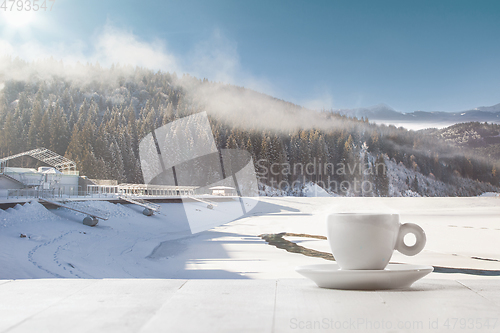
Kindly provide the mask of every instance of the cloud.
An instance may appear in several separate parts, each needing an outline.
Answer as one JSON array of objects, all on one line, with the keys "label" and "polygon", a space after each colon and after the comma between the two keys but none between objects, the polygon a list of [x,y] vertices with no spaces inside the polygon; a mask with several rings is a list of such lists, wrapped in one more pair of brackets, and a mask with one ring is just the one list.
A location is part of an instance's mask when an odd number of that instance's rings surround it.
[{"label": "cloud", "polygon": [[268,79],[255,76],[243,69],[238,52],[237,43],[227,38],[219,29],[215,29],[209,38],[198,43],[185,55],[176,54],[169,49],[166,41],[159,39],[145,40],[127,30],[118,28],[109,22],[88,42],[78,39],[70,41],[55,43],[43,43],[30,39],[28,41],[4,34],[0,41],[0,55],[6,55],[20,58],[27,61],[38,61],[51,58],[62,61],[66,67],[65,72],[69,71],[67,66],[73,66],[79,63],[98,63],[102,66],[109,67],[114,64],[138,66],[154,70],[160,70],[169,72],[188,73],[199,78],[206,78],[211,81],[228,83],[242,86],[262,92],[273,93],[273,89]]},{"label": "cloud", "polygon": [[[138,66],[154,70],[182,73],[188,73],[198,78],[206,78],[215,83],[201,84],[191,77],[181,78],[177,83],[183,86],[191,96],[205,106],[208,114],[216,114],[223,120],[237,126],[276,129],[287,131],[299,128],[304,128],[332,126],[331,122],[325,122],[321,114],[272,98],[273,88],[266,78],[256,77],[244,69],[240,60],[237,43],[226,38],[220,30],[215,30],[209,38],[196,44],[186,56],[175,54],[169,49],[165,41],[157,39],[146,41],[129,31],[106,24],[103,29],[88,42],[80,40],[64,43],[42,44],[36,41],[22,42],[13,42],[6,39],[0,39],[1,50],[13,57],[18,56],[22,59],[35,62],[33,66],[10,66],[8,62],[0,62],[0,81],[11,78],[19,80],[27,80],[35,74],[39,78],[51,78],[54,74],[77,83],[85,84],[96,79],[100,81],[117,82],[118,77]],[[333,103],[331,96],[326,92],[305,103],[312,109],[322,109],[330,107]],[[97,68],[93,70],[80,65],[89,62],[109,68],[112,64],[120,64],[120,71],[102,71]],[[228,83],[250,89],[241,89],[216,82]]]},{"label": "cloud", "polygon": [[243,68],[238,51],[238,47],[237,43],[227,38],[219,29],[215,29],[209,38],[196,44],[186,58],[186,60],[183,64],[183,68],[188,72],[198,78],[206,78],[211,81],[228,83],[245,87],[251,89],[269,94],[273,94],[274,88],[268,79],[253,75]]},{"label": "cloud", "polygon": [[287,133],[299,129],[308,129],[312,128],[330,130],[344,125],[333,119],[328,118],[327,114],[310,110],[275,98],[271,96],[248,89],[241,89],[237,87],[216,83],[202,84],[197,80],[187,77],[179,80],[179,84],[183,87],[185,92],[199,105],[203,105],[208,115],[215,116],[218,120],[235,127],[250,129],[259,129],[271,131],[282,131]]},{"label": "cloud", "polygon": [[74,64],[78,62],[85,63],[94,63],[98,62],[102,65],[109,66],[114,63],[119,63],[125,65],[139,66],[157,70],[174,71],[179,70],[175,56],[167,50],[164,42],[157,39],[150,42],[143,41],[130,32],[118,29],[108,24],[107,24],[101,32],[90,44],[80,40],[75,40],[70,42],[46,44],[42,44],[37,41],[18,42],[5,39],[0,40],[1,53],[29,61],[35,61],[50,58],[61,60],[66,64]]},{"label": "cloud", "polygon": [[91,57],[92,62],[98,62],[103,65],[108,66],[114,63],[143,67],[157,70],[159,69],[172,72],[181,71],[176,56],[168,51],[165,42],[158,39],[148,42],[141,40],[136,36],[130,32],[116,28],[108,24],[104,28],[103,32],[97,37],[94,47],[94,53]]},{"label": "cloud", "polygon": [[1,49],[4,54],[13,54],[14,52],[14,48],[8,41],[0,39],[0,51]]},{"label": "cloud", "polygon": [[300,102],[300,104],[307,108],[314,110],[329,110],[334,108],[334,100],[332,95],[325,89],[323,91],[316,94],[316,96],[311,99],[307,99]]},{"label": "cloud", "polygon": [[219,29],[215,29],[209,39],[199,42],[190,53],[186,64],[191,74],[200,78],[205,77],[212,81],[229,83],[235,80],[237,73],[241,71],[240,59],[237,50],[237,43],[229,40],[223,35]]}]

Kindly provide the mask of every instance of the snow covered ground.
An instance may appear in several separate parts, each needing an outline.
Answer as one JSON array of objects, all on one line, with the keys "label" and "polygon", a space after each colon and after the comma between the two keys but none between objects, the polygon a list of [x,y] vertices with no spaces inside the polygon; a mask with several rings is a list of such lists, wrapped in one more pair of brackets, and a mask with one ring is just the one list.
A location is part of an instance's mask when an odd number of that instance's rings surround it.
[{"label": "snow covered ground", "polygon": [[[300,277],[293,269],[298,265],[329,262],[322,259],[289,252],[266,243],[259,235],[285,232],[299,234],[326,235],[325,216],[329,211],[398,211],[402,222],[412,222],[421,225],[427,233],[428,240],[425,250],[414,258],[395,253],[391,261],[425,264],[451,268],[450,273],[431,273],[432,278],[481,278],[479,270],[487,270],[488,279],[497,279],[500,274],[500,197],[448,198],[422,198],[262,197],[248,200],[259,200],[255,208],[243,217],[221,226],[192,235],[183,206],[179,203],[161,203],[161,214],[150,217],[143,216],[142,207],[94,201],[89,205],[110,212],[110,218],[91,228],[82,224],[83,215],[63,208],[49,210],[35,202],[0,211],[0,279],[47,278],[59,277],[68,278],[246,278],[258,279]],[[200,219],[214,223],[240,202],[220,202],[212,211],[201,203],[193,204],[190,216],[198,214]],[[285,238],[307,248],[328,252],[329,248],[325,240],[307,237],[285,236]]]}]

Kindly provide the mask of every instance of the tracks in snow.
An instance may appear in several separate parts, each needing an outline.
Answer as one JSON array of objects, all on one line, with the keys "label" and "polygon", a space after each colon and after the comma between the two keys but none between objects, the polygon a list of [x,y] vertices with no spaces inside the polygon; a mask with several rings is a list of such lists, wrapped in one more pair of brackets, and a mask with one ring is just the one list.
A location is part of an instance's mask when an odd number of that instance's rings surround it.
[{"label": "tracks in snow", "polygon": [[[65,278],[69,277],[84,278],[80,275],[87,275],[86,273],[80,270],[74,266],[70,263],[62,262],[59,258],[60,251],[66,249],[70,242],[60,245],[56,245],[63,240],[63,238],[73,233],[81,231],[75,230],[71,230],[47,242],[38,245],[33,248],[28,254],[28,260],[39,269],[46,272],[51,275],[58,278]],[[46,251],[51,252],[52,259],[50,263],[46,265],[46,259],[42,264],[36,257],[36,253],[40,251]],[[64,276],[56,272],[57,269],[68,272],[71,276]],[[57,246],[56,250],[52,252],[50,248],[54,246]]]}]

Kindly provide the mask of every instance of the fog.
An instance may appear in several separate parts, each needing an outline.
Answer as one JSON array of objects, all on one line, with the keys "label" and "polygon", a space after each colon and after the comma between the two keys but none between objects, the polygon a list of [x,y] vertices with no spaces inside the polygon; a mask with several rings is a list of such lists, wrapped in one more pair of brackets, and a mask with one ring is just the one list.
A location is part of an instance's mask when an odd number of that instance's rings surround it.
[{"label": "fog", "polygon": [[[196,44],[187,54],[174,54],[168,47],[167,41],[156,39],[146,41],[126,30],[117,28],[108,22],[91,42],[76,40],[68,44],[46,45],[35,42],[17,42],[0,37],[0,89],[4,88],[4,82],[8,80],[26,81],[43,80],[49,81],[54,77],[61,78],[78,86],[83,86],[94,81],[105,83],[118,87],[118,79],[132,76],[136,67],[177,74],[180,78],[174,83],[184,88],[188,96],[210,114],[231,125],[246,128],[260,128],[266,130],[288,131],[304,128],[331,129],[341,125],[334,120],[326,120],[325,114],[314,111],[333,104],[333,98],[325,92],[304,102],[310,109],[271,97],[276,90],[265,77],[257,77],[245,71],[242,67],[236,43],[228,39],[219,30],[214,30],[209,38]],[[415,130],[431,127],[443,127],[451,124],[405,123],[398,122],[393,125]],[[200,79],[207,78],[211,83],[202,83],[192,77]],[[184,72],[191,75],[183,77]],[[247,88],[241,90],[238,86]]]},{"label": "fog", "polygon": [[[302,128],[325,128],[335,126],[335,122],[330,121],[326,122],[323,114],[270,97],[275,90],[265,78],[253,76],[242,68],[236,44],[228,39],[216,29],[209,38],[199,43],[186,55],[174,54],[169,50],[167,42],[162,40],[144,41],[131,32],[107,24],[89,45],[81,41],[75,41],[71,44],[43,45],[36,42],[15,43],[5,39],[0,39],[0,90],[7,80],[27,81],[42,80],[51,80],[54,76],[68,81],[77,86],[83,86],[96,80],[117,87],[119,78],[128,77],[133,74],[136,67],[177,74],[180,79],[174,83],[184,88],[190,98],[203,107],[209,115],[213,115],[230,124],[245,128],[261,128],[267,130],[281,130],[286,131]],[[322,105],[321,99],[311,99],[308,104],[318,106]],[[192,77],[200,79],[206,78],[212,82],[202,84]],[[236,86],[248,88],[242,90]],[[184,72],[190,75],[183,77]]]}]

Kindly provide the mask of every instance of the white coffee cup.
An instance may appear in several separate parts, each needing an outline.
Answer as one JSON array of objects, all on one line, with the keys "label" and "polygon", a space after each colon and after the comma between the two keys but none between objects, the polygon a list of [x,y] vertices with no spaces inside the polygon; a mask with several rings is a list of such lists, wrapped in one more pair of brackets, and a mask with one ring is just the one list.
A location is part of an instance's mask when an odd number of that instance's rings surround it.
[{"label": "white coffee cup", "polygon": [[[334,258],[342,270],[383,270],[387,265],[395,249],[404,254],[410,256],[416,255],[424,248],[426,241],[426,235],[422,228],[415,224],[411,223],[400,224],[398,214],[376,213],[334,213],[327,216],[328,239]],[[409,233],[415,234],[416,240],[414,246],[407,246],[404,242],[404,236]]]}]

